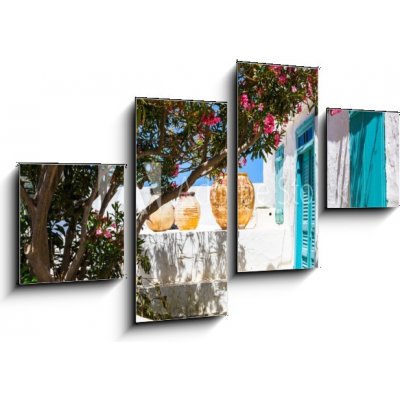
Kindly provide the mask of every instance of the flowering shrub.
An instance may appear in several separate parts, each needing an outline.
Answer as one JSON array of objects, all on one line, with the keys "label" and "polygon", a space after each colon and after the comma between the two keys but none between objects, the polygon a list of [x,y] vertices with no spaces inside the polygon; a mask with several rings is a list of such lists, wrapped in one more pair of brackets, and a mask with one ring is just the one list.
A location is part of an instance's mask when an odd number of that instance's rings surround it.
[{"label": "flowering shrub", "polygon": [[[288,121],[297,113],[302,112],[303,107],[307,107],[310,112],[317,102],[317,90],[318,70],[314,68],[248,63],[237,63],[238,109],[238,160],[242,160],[249,156],[253,158],[265,158],[267,154],[271,154],[279,145],[281,138],[284,134]],[[242,161],[238,166],[243,166]]]},{"label": "flowering shrub", "polygon": [[97,210],[93,210],[90,214],[88,223],[89,231],[89,239],[87,245],[87,255],[85,259],[84,278],[89,279],[105,279],[121,277],[122,275],[121,267],[123,264],[124,254],[123,250],[124,246],[124,231],[123,227],[124,215],[119,202],[116,202],[111,205],[113,212],[106,212],[105,216],[100,217]]},{"label": "flowering shrub", "polygon": [[[108,205],[120,186],[123,185],[124,166],[70,165],[20,165],[20,192],[21,196],[20,211],[20,283],[25,284],[40,282],[58,282],[97,279],[108,279],[122,276],[123,256],[123,220],[124,216],[119,203],[111,204],[113,212],[107,212]],[[95,199],[100,199],[99,169],[104,167],[103,172],[109,177],[109,184],[103,194],[99,211],[93,210],[92,206]]]},{"label": "flowering shrub", "polygon": [[[199,177],[204,175],[215,176],[226,166],[226,159],[213,162],[213,169],[203,168],[204,163],[211,160],[226,147],[226,122],[227,108],[225,103],[148,99],[138,99],[136,112],[137,180],[137,184],[140,189],[147,182],[159,185],[159,191],[163,193],[174,189],[174,179],[181,173],[200,171]],[[183,190],[187,190],[190,186],[188,182]],[[159,168],[158,172],[154,168]]]},{"label": "flowering shrub", "polygon": [[[204,176],[215,178],[226,168],[227,151],[226,147],[227,135],[227,103],[150,99],[137,99],[136,110],[136,147],[137,151],[136,172],[136,184],[141,189],[146,183],[152,185],[156,192],[161,194],[161,201],[155,202],[137,216],[137,228],[139,232],[146,218],[163,203],[177,198],[182,191],[187,191],[200,178]],[[186,177],[184,182],[178,185],[176,179],[180,173]]]},{"label": "flowering shrub", "polygon": [[331,116],[337,115],[338,114],[342,112],[342,109],[330,109],[329,112]]}]

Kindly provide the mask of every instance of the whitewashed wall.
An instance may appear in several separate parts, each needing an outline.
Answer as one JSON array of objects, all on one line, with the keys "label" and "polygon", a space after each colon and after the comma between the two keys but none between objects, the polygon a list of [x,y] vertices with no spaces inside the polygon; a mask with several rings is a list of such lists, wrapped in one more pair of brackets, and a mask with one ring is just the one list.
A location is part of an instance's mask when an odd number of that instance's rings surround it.
[{"label": "whitewashed wall", "polygon": [[[332,116],[328,112],[327,119],[327,204],[328,208],[346,208],[350,207],[350,151],[349,110],[343,110],[342,112]],[[385,112],[385,144],[386,162],[385,166],[386,172],[386,189],[387,207],[394,207],[399,206],[399,113]]]},{"label": "whitewashed wall", "polygon": [[[256,225],[253,229],[251,224],[244,230],[239,231],[238,267],[240,272],[253,271],[261,271],[287,269],[293,269],[295,260],[295,228],[296,206],[296,142],[296,129],[309,117],[309,113],[306,109],[296,115],[294,120],[288,123],[286,133],[282,141],[284,148],[283,178],[284,182],[284,223],[280,225],[276,224],[274,219],[275,207],[275,153],[267,156],[267,161],[263,163],[263,184],[256,184],[256,211],[258,206],[268,206],[272,214],[267,227],[258,229]],[[316,130],[315,146],[317,146],[317,118],[315,118]]]},{"label": "whitewashed wall", "polygon": [[399,113],[387,112],[385,114],[385,134],[386,172],[387,207],[397,207],[399,204],[399,131]]},{"label": "whitewashed wall", "polygon": [[350,184],[350,163],[349,140],[349,113],[346,109],[341,112],[332,116],[328,112],[327,119],[327,198],[328,208],[345,208],[350,207],[350,194],[349,190]]},{"label": "whitewashed wall", "polygon": [[[227,313],[227,231],[220,228],[212,214],[209,195],[211,186],[194,186],[189,190],[195,192],[196,197],[200,204],[201,212],[199,224],[196,230],[185,231],[175,230],[169,230],[165,232],[153,232],[144,224],[140,237],[144,239],[143,248],[148,255],[152,270],[146,274],[140,267],[137,272],[143,279],[144,287],[139,290],[145,291],[152,297],[157,296],[155,285],[159,285],[162,296],[166,296],[167,300],[166,309],[160,301],[153,302],[153,309],[160,314],[168,313],[173,318],[189,318],[203,316],[222,315]],[[136,188],[137,210],[139,211],[148,205],[151,197],[150,188],[146,187],[141,189]],[[171,203],[176,205],[176,200]]]}]

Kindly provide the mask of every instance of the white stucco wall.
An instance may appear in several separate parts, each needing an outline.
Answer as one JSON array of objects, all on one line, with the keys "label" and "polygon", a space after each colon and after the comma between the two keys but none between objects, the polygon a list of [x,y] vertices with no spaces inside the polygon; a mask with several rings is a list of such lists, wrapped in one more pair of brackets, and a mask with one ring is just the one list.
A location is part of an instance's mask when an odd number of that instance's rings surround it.
[{"label": "white stucco wall", "polygon": [[[328,113],[327,118],[327,204],[328,208],[350,208],[350,139],[349,110],[342,110],[342,112],[333,116]],[[398,113],[386,112],[384,116],[385,120],[385,150],[386,160],[385,164],[386,174],[386,189],[387,207],[395,207],[399,205],[399,139],[399,117]]]},{"label": "white stucco wall", "polygon": [[[245,230],[239,230],[238,239],[238,268],[240,272],[253,271],[262,271],[288,269],[293,269],[295,260],[295,228],[296,206],[296,141],[295,133],[298,127],[311,115],[306,109],[296,115],[294,120],[288,123],[286,134],[282,141],[284,145],[284,161],[283,168],[284,192],[284,223],[280,225],[276,224],[274,215],[275,209],[275,154],[268,155],[267,161],[263,163],[263,184],[256,185],[256,211],[258,206],[267,206],[272,213],[272,218],[267,227],[248,226]],[[315,149],[317,149],[317,125],[315,125]],[[317,124],[317,117],[313,121]],[[316,166],[319,159],[316,158]]]},{"label": "white stucco wall", "polygon": [[203,316],[222,315],[227,313],[227,259],[226,255],[227,237],[227,232],[222,230],[198,230],[182,231],[176,230],[157,233],[143,233],[139,236],[144,240],[143,247],[147,253],[151,266],[151,270],[147,275],[141,268],[137,268],[138,275],[142,276],[143,287],[139,289],[145,291],[152,297],[157,296],[155,285],[160,286],[161,296],[166,296],[167,304],[166,310],[160,301],[154,301],[153,306],[155,311],[162,313],[168,312],[172,318],[189,318]]},{"label": "white stucco wall", "polygon": [[333,115],[327,114],[327,208],[345,208],[350,207],[350,162],[349,139],[349,112],[344,109],[341,113]]},{"label": "white stucco wall", "polygon": [[399,114],[392,112],[385,112],[385,139],[386,165],[386,179],[387,201],[387,207],[397,207],[399,204]]},{"label": "white stucco wall", "polygon": [[[171,230],[163,232],[152,232],[145,223],[140,235],[144,241],[143,248],[149,259],[151,266],[151,270],[147,275],[142,269],[137,267],[137,272],[142,278],[143,286],[139,290],[144,291],[152,298],[158,296],[156,285],[161,292],[161,296],[166,296],[167,306],[165,310],[161,301],[154,301],[152,305],[154,311],[162,314],[169,313],[173,319],[223,315],[227,313],[227,231],[220,228],[212,214],[209,193],[212,186],[194,186],[189,190],[194,191],[201,208],[201,215],[198,227],[191,231]],[[136,188],[137,211],[139,211],[148,205],[151,197],[150,188],[144,188],[140,190]]]}]

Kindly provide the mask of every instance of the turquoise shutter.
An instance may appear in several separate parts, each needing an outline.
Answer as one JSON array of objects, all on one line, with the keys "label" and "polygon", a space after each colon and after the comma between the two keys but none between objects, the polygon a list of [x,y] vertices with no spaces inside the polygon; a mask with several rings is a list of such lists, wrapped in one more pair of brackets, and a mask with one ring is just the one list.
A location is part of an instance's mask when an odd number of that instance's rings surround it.
[{"label": "turquoise shutter", "polygon": [[316,250],[315,245],[316,218],[315,187],[315,166],[314,143],[314,131],[313,120],[311,116],[302,127],[298,129],[296,133],[297,137],[297,164],[296,187],[296,200],[297,204],[296,213],[296,235],[295,268],[300,269],[314,267]]},{"label": "turquoise shutter", "polygon": [[386,194],[385,144],[384,119],[384,114],[379,112],[371,112],[355,111],[350,113],[350,206],[355,208],[378,207],[386,207],[387,203]]},{"label": "turquoise shutter", "polygon": [[283,172],[284,150],[284,146],[282,145],[276,150],[275,157],[275,220],[277,224],[283,224],[284,220],[284,191]]}]

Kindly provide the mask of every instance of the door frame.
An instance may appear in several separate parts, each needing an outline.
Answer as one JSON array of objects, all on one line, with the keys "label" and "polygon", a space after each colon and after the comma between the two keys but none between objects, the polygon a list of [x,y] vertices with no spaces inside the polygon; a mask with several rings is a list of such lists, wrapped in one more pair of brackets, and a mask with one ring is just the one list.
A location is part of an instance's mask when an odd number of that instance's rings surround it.
[{"label": "door frame", "polygon": [[[313,192],[314,190],[314,207],[316,207],[316,165],[315,158],[316,160],[315,147],[315,115],[311,114],[296,130],[295,136],[296,140],[296,194],[295,198],[296,204],[295,213],[296,211],[295,226],[295,258],[294,269],[303,269],[301,261],[302,255],[302,227],[303,223],[302,212],[303,210],[301,198],[302,193],[300,163],[300,156],[309,150],[313,152],[313,157],[314,161],[312,167],[314,171]],[[298,139],[302,134],[310,128],[312,128],[312,137],[298,147]],[[315,220],[317,217],[317,210],[315,210]],[[305,268],[313,268],[313,265]],[[314,253],[314,263],[316,258]],[[315,231],[314,233],[314,241],[315,239]],[[314,228],[316,232],[316,227],[314,227]]]}]

